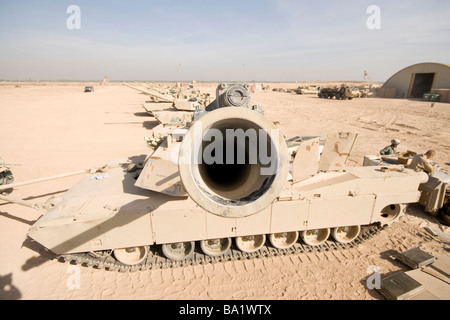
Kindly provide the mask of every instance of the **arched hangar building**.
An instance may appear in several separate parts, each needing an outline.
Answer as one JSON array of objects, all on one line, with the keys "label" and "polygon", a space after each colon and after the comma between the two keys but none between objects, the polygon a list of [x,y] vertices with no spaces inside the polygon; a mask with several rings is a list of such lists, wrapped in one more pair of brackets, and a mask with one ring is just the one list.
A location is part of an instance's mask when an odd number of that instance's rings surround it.
[{"label": "arched hangar building", "polygon": [[423,98],[424,94],[429,93],[441,94],[441,102],[450,102],[450,64],[436,63],[420,63],[408,67],[394,74],[383,86],[381,92],[384,97],[397,98]]}]

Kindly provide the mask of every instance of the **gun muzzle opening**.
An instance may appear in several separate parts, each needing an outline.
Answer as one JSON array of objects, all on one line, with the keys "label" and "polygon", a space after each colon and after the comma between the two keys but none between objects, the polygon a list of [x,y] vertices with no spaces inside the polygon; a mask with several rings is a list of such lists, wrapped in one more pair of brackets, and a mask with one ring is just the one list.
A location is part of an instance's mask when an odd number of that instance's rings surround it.
[{"label": "gun muzzle opening", "polygon": [[[194,170],[198,170],[200,181],[208,190],[218,196],[217,201],[225,203],[229,202],[242,203],[252,201],[269,189],[278,168],[278,161],[277,150],[266,132],[252,122],[234,118],[219,121],[207,130],[204,137],[215,136],[209,141],[202,141],[202,147],[197,151],[201,153],[202,161]],[[261,135],[266,135],[263,139],[259,139]],[[264,170],[270,173],[264,175]],[[261,154],[264,158],[262,161]]]},{"label": "gun muzzle opening", "polygon": [[180,154],[187,159],[196,160],[189,163],[181,162],[179,167],[182,180],[185,187],[192,199],[205,210],[218,215],[230,217],[243,217],[257,213],[269,205],[277,196],[286,180],[288,164],[286,164],[287,154],[286,147],[275,126],[262,115],[249,109],[223,108],[212,112],[200,119],[201,125],[191,127],[190,134],[193,138],[184,141]]}]

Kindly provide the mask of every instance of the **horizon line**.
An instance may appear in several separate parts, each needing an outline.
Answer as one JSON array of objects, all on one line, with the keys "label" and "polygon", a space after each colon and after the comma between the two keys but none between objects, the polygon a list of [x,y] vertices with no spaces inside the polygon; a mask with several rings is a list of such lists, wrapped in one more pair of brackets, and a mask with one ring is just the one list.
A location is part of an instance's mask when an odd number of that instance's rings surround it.
[{"label": "horizon line", "polygon": [[[293,80],[281,80],[276,81],[266,80],[253,80],[251,81],[235,80],[174,80],[108,80],[108,83],[133,82],[140,82],[163,83],[191,83],[194,81],[197,83],[292,83],[315,82],[341,82],[343,83],[348,82],[357,83],[355,82],[368,83],[385,83],[380,81],[353,80]],[[94,80],[90,79],[86,80],[69,80],[65,79],[53,80],[30,80],[32,79],[24,80],[12,80],[0,79],[0,82],[6,82],[10,83],[17,82],[31,82],[35,83],[42,82],[102,82],[105,80]]]}]

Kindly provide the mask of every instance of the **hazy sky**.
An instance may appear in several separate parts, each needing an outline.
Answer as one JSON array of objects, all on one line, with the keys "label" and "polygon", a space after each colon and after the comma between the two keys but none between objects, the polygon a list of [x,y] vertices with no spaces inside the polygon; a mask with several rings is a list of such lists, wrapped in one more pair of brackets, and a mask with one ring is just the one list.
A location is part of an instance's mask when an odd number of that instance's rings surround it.
[{"label": "hazy sky", "polygon": [[[351,0],[307,0],[188,0],[133,1],[113,0],[106,1],[64,0],[0,0],[0,80],[102,80],[105,75],[111,80],[169,80],[302,81],[325,80],[363,80],[365,69],[374,81],[385,81],[397,71],[412,64],[423,62],[437,62],[450,63],[450,1],[446,0],[383,0],[379,1]],[[371,4],[380,7],[380,20],[366,11]],[[71,4],[80,7],[79,19],[66,11]],[[67,28],[67,20],[73,24],[79,21],[80,30]],[[368,20],[372,24],[377,23],[382,29],[370,29],[367,24]]]}]

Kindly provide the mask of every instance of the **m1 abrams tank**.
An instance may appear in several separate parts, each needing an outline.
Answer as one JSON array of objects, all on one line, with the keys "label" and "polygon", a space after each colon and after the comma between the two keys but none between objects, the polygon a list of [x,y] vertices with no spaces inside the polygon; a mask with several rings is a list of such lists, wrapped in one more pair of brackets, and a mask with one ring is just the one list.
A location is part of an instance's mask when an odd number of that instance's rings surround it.
[{"label": "m1 abrams tank", "polygon": [[265,117],[261,107],[252,105],[247,85],[223,84],[218,87],[216,101],[210,106],[196,110],[193,122],[175,132],[169,132],[159,147],[146,157],[141,173],[131,170],[130,161],[138,164],[140,160],[126,159],[112,162],[99,172],[87,176],[65,194],[46,203],[47,212],[30,228],[28,236],[52,252],[61,260],[110,270],[131,271],[296,253],[318,250],[342,249],[355,245],[396,221],[404,212],[405,204],[417,202],[420,196],[417,186],[428,179],[427,175],[398,167],[383,172],[379,167],[344,167],[357,136],[350,133],[329,134],[325,143],[320,137],[296,138],[285,141],[274,123]]}]

